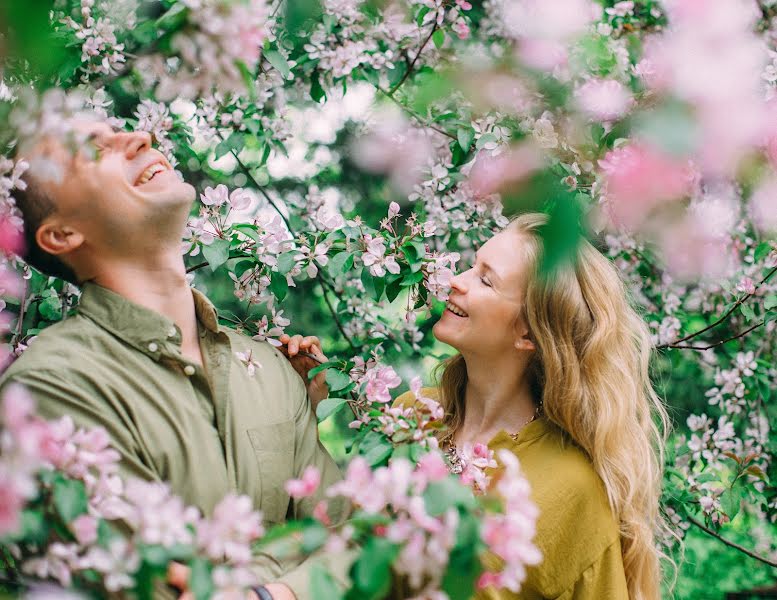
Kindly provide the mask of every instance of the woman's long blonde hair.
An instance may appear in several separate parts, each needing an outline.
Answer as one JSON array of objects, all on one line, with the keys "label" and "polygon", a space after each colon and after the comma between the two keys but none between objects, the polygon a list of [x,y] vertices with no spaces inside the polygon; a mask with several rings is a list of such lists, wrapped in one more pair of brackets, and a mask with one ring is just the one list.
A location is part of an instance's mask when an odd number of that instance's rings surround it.
[{"label": "woman's long blonde hair", "polygon": [[[649,367],[652,344],[647,326],[628,301],[626,289],[613,264],[586,240],[581,240],[574,260],[545,277],[540,271],[543,248],[540,230],[547,222],[547,214],[529,213],[516,217],[506,230],[522,236],[530,270],[525,295],[525,317],[536,351],[531,367],[532,387],[536,400],[541,400],[545,416],[559,427],[588,454],[606,489],[612,509],[620,523],[623,562],[631,600],[659,600],[661,593],[661,553],[656,544],[656,533],[666,528],[659,510],[665,437],[668,426],[667,413],[650,382]],[[441,399],[446,409],[447,438],[461,425],[464,415],[464,395],[467,379],[466,365],[459,354],[443,364],[440,379]]]}]

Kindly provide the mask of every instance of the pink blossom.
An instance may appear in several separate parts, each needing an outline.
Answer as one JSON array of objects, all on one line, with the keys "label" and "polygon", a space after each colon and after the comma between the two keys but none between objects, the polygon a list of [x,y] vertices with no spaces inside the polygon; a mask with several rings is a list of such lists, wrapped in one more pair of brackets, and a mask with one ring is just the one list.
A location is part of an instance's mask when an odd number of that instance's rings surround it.
[{"label": "pink blossom", "polygon": [[20,525],[21,511],[24,505],[24,499],[18,487],[5,468],[0,468],[0,536],[16,532]]},{"label": "pink blossom", "polygon": [[754,282],[750,277],[743,277],[737,285],[736,288],[739,291],[748,294],[754,294],[756,290]]},{"label": "pink blossom", "polygon": [[97,540],[98,526],[98,522],[96,518],[90,515],[84,514],[76,518],[70,525],[71,528],[79,544],[86,546],[90,545]]},{"label": "pink blossom", "polygon": [[630,91],[620,82],[612,79],[604,80],[591,79],[578,88],[575,93],[577,102],[581,110],[594,120],[601,121],[611,121],[621,118],[633,107],[634,101]]},{"label": "pink blossom", "polygon": [[450,472],[447,465],[439,452],[434,451],[423,455],[418,463],[418,467],[419,471],[424,478],[429,481],[438,481],[444,479],[449,476]]},{"label": "pink blossom", "polygon": [[251,501],[249,497],[230,494],[220,501],[214,509],[212,518],[201,521],[197,526],[197,543],[208,555],[212,560],[225,560],[238,564],[245,564],[250,562],[252,555],[251,544],[265,534],[262,524],[262,513],[253,510]]},{"label": "pink blossom", "polygon": [[478,153],[469,173],[469,184],[477,197],[485,197],[497,192],[524,179],[537,169],[542,166],[543,160],[542,156],[536,147],[530,144],[521,144],[497,155],[482,151]]},{"label": "pink blossom", "polygon": [[762,232],[773,232],[777,231],[777,178],[769,177],[759,185],[750,198],[748,207],[754,223]]},{"label": "pink blossom", "polygon": [[369,370],[361,382],[366,382],[365,393],[368,399],[372,402],[386,403],[391,402],[391,396],[389,390],[398,387],[401,383],[401,379],[396,373],[393,368],[385,366],[378,366]]},{"label": "pink blossom", "polygon": [[320,485],[321,477],[320,471],[315,466],[309,465],[303,473],[302,478],[298,479],[292,479],[286,482],[284,487],[289,495],[293,498],[298,499],[307,497],[313,495]]},{"label": "pink blossom", "polygon": [[631,143],[611,151],[599,162],[604,178],[606,189],[607,206],[615,224],[632,229],[640,226],[656,208],[671,201],[687,196],[691,191],[692,173],[685,161],[674,159],[645,144]]}]

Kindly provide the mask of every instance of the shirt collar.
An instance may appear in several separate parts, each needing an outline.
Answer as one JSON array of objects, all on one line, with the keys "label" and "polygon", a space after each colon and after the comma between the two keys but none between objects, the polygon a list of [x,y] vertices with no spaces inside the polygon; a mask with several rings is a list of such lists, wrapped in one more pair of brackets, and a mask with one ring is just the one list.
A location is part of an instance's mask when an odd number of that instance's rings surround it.
[{"label": "shirt collar", "polygon": [[[162,344],[172,342],[180,346],[181,340],[180,330],[171,319],[155,311],[145,308],[106,288],[87,281],[83,286],[78,311],[106,330],[142,352],[158,357]],[[218,332],[218,316],[215,308],[205,295],[192,288],[196,317],[205,329],[214,332]]]}]

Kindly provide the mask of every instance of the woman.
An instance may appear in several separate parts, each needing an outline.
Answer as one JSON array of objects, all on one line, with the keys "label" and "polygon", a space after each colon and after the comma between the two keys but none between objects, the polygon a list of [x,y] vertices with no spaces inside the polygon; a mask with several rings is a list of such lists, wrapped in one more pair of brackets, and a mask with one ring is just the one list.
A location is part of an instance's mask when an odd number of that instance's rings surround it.
[{"label": "woman", "polygon": [[[652,600],[660,599],[660,555],[654,534],[664,526],[659,510],[663,440],[661,433],[667,425],[666,413],[649,380],[648,367],[651,342],[644,322],[629,304],[624,286],[612,264],[587,241],[580,242],[574,263],[559,267],[552,276],[543,276],[541,230],[548,220],[544,214],[523,214],[479,249],[474,267],[454,277],[446,310],[433,329],[436,338],[460,352],[443,364],[437,396],[447,411],[441,447],[456,461],[458,450],[466,443],[486,442],[491,449],[508,448],[518,456],[540,511],[535,542],[543,553],[543,563],[530,569],[519,595],[488,588],[479,594],[483,599]],[[397,402],[411,401],[407,395]]]}]

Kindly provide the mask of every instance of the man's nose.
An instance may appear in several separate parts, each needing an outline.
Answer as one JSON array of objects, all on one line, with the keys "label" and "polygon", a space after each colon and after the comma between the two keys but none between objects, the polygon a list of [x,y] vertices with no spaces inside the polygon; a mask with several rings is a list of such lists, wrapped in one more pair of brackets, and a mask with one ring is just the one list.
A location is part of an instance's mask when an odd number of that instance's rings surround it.
[{"label": "man's nose", "polygon": [[122,132],[115,135],[114,144],[125,153],[126,157],[131,160],[138,154],[144,151],[149,150],[152,146],[152,139],[150,133],[143,131],[137,131],[133,132]]}]

